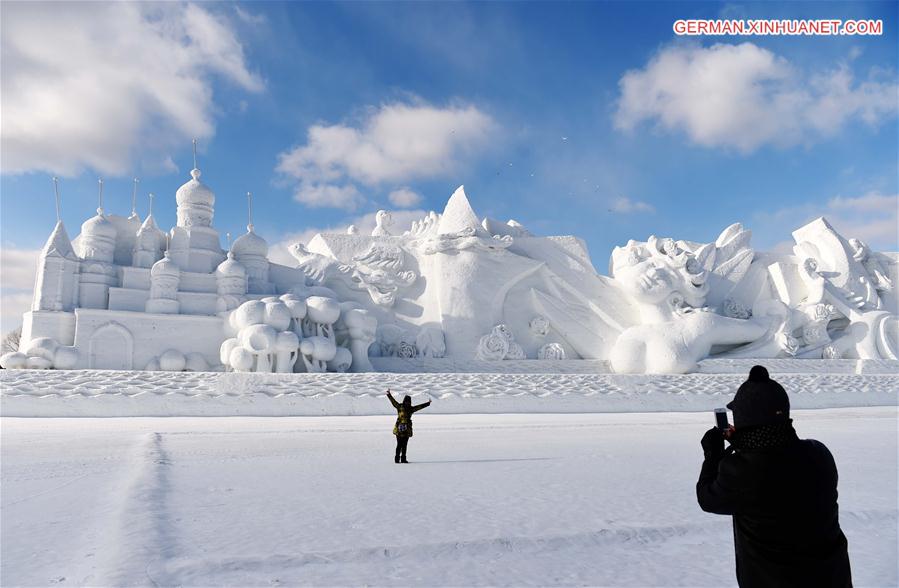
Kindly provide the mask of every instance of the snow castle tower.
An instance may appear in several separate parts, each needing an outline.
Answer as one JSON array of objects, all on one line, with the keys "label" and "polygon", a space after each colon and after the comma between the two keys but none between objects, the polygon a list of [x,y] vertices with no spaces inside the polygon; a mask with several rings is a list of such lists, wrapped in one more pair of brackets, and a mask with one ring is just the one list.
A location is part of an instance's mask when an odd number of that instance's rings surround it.
[{"label": "snow castle tower", "polygon": [[157,226],[151,212],[139,229],[136,236],[132,264],[134,267],[145,268],[151,268],[161,257],[161,253],[165,242],[166,236]]},{"label": "snow castle tower", "polygon": [[102,203],[103,181],[99,180],[99,205],[95,215],[82,224],[80,239],[80,256],[83,260],[80,268],[81,272],[79,290],[79,306],[83,308],[104,309],[108,307],[110,286],[116,285],[117,276],[114,259],[118,231],[105,215]]},{"label": "snow castle tower", "polygon": [[247,233],[236,239],[233,245],[232,250],[238,262],[246,268],[248,280],[248,292],[252,294],[274,294],[274,287],[269,280],[268,246],[266,240],[255,233],[252,221],[252,195],[248,192],[248,218]]},{"label": "snow castle tower", "polygon": [[191,171],[191,179],[180,187],[176,192],[177,214],[177,225],[172,228],[170,248],[172,258],[178,266],[186,271],[205,273],[211,273],[225,259],[220,247],[219,233],[212,226],[214,211],[215,195],[211,189],[200,181],[201,171],[197,168],[195,155],[194,167]]},{"label": "snow castle tower", "polygon": [[153,265],[150,272],[150,296],[146,303],[146,313],[175,314],[179,313],[180,305],[178,298],[178,289],[180,278],[180,269],[170,257],[169,251],[166,251],[164,257]]},{"label": "snow castle tower", "polygon": [[217,312],[223,312],[229,311],[239,306],[247,292],[247,272],[243,265],[235,260],[233,251],[229,251],[227,259],[218,266],[215,272],[218,298],[217,303]]},{"label": "snow castle tower", "polygon": [[41,252],[37,274],[34,297],[31,309],[35,311],[72,311],[77,304],[78,298],[78,277],[79,262],[62,221],[58,220],[54,229]]}]

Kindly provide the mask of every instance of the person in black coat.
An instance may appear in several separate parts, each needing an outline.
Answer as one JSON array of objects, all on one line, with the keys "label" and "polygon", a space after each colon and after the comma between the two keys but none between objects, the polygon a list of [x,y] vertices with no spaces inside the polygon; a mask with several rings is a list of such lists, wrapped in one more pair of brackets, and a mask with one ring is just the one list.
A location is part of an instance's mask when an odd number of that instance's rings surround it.
[{"label": "person in black coat", "polygon": [[[707,431],[701,442],[705,456],[696,488],[698,503],[705,512],[733,516],[737,582],[742,587],[852,587],[846,537],[839,526],[837,496],[837,471],[833,457],[824,444],[814,440],[799,440],[789,417],[789,400],[785,391],[762,366],[755,366],[727,408],[733,411],[733,425],[727,432],[714,427]],[[725,451],[724,440],[731,442]]]},{"label": "person in black coat", "polygon": [[410,395],[405,395],[402,402],[397,402],[388,388],[386,394],[392,405],[397,411],[397,419],[393,431],[397,441],[395,456],[395,463],[408,463],[406,456],[408,441],[413,434],[411,418],[412,414],[430,405],[430,401],[418,405],[412,406]]}]

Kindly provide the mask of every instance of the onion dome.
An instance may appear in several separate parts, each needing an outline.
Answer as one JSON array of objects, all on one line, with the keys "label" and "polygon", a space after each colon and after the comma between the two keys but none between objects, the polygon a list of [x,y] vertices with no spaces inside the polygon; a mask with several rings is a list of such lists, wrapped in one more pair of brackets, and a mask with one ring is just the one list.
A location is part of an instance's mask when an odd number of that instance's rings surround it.
[{"label": "onion dome", "polygon": [[242,278],[246,276],[246,270],[242,264],[235,260],[233,251],[229,251],[228,254],[227,259],[218,266],[215,272],[217,276],[224,277],[240,277]]},{"label": "onion dome", "polygon": [[170,258],[168,249],[166,250],[163,258],[156,262],[151,269],[151,278],[154,279],[165,276],[169,276],[180,277],[180,269],[176,263]]},{"label": "onion dome", "polygon": [[114,240],[117,235],[117,231],[115,227],[104,215],[102,209],[98,208],[95,216],[90,218],[83,223],[81,227],[81,234],[84,236],[95,236]]},{"label": "onion dome", "polygon": [[255,233],[252,224],[247,226],[248,232],[236,239],[231,249],[238,258],[247,255],[253,255],[266,257],[268,253],[268,246],[266,241]]},{"label": "onion dome", "polygon": [[176,202],[178,206],[185,206],[198,205],[208,207],[213,207],[215,200],[215,196],[211,189],[198,180],[201,174],[200,170],[196,168],[190,171],[192,179],[181,186],[176,193]]}]

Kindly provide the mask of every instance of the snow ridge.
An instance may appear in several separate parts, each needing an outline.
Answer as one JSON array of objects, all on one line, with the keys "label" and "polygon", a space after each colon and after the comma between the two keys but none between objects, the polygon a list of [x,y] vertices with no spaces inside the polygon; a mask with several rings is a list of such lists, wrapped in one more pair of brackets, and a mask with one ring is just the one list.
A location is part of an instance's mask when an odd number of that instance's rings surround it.
[{"label": "snow ridge", "polygon": [[[279,374],[202,372],[181,373],[91,370],[76,371],[0,370],[1,406],[4,416],[226,416],[374,415],[392,412],[382,395],[387,387],[418,400],[437,399],[430,413],[530,413],[694,411],[709,410],[727,403],[745,378],[745,373],[668,375],[447,373],[394,374],[374,373]],[[893,373],[772,373],[790,393],[793,408],[811,408],[896,405],[899,374]]]}]

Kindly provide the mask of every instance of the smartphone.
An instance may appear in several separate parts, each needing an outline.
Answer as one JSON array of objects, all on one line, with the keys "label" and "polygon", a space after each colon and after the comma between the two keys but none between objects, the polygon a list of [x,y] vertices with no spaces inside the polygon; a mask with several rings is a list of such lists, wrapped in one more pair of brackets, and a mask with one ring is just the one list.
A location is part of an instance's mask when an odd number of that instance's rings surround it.
[{"label": "smartphone", "polygon": [[725,408],[717,408],[714,410],[716,422],[716,426],[722,431],[728,430],[729,426],[727,416],[727,412]]}]

